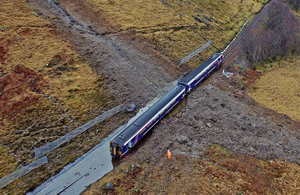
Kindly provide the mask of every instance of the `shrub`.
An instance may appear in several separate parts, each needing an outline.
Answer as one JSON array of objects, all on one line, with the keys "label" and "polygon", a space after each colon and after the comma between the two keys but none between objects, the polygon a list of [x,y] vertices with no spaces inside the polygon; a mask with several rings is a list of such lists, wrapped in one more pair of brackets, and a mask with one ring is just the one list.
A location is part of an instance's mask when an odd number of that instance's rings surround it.
[{"label": "shrub", "polygon": [[299,29],[300,23],[288,5],[280,1],[276,1],[271,10],[268,11],[268,16],[265,22],[261,27],[255,34],[249,35],[249,38],[245,42],[243,50],[246,54],[249,61],[255,65],[260,62],[270,59],[275,60],[277,56],[284,57],[290,54],[300,53],[299,45],[300,41],[299,36]]}]

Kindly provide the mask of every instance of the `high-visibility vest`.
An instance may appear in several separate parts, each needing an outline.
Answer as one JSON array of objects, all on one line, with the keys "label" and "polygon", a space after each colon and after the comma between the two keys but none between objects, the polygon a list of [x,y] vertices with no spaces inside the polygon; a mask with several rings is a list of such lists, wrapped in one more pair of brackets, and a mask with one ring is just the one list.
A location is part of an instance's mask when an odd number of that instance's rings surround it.
[{"label": "high-visibility vest", "polygon": [[167,151],[168,159],[171,159],[171,151],[169,150]]}]

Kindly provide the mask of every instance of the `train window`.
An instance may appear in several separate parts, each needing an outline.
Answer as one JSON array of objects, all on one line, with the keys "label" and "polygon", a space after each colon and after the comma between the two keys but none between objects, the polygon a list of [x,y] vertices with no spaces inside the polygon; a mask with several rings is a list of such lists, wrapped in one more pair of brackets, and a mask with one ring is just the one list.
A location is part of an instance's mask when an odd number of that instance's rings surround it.
[{"label": "train window", "polygon": [[152,120],[147,126],[146,128],[148,129],[150,127],[152,127],[150,126],[154,123],[153,122]]},{"label": "train window", "polygon": [[171,108],[171,103],[169,106],[167,106],[166,110],[165,108],[166,111],[169,110],[170,106]]},{"label": "train window", "polygon": [[145,128],[138,134],[143,134],[144,132],[147,128]]}]

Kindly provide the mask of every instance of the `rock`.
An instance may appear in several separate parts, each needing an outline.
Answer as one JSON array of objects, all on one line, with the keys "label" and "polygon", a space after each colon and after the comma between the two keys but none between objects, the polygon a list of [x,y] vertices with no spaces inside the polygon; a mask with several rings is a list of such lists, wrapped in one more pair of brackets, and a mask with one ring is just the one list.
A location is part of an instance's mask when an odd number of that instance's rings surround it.
[{"label": "rock", "polygon": [[113,190],[113,184],[110,182],[106,184],[106,189],[109,190]]},{"label": "rock", "polygon": [[210,24],[206,19],[204,22],[209,28]]},{"label": "rock", "polygon": [[141,168],[141,166],[140,165],[136,165],[137,168]]},{"label": "rock", "polygon": [[217,122],[217,118],[215,117],[213,118],[210,119],[210,120],[215,123]]},{"label": "rock", "polygon": [[178,141],[178,143],[181,144],[186,144],[188,142],[188,138],[186,136],[182,135],[180,135],[178,139],[177,137]]},{"label": "rock", "polygon": [[243,94],[239,91],[235,92],[234,97],[236,98],[240,98],[238,97],[243,98]]},{"label": "rock", "polygon": [[193,144],[192,141],[190,141],[186,144],[188,147],[192,147]]},{"label": "rock", "polygon": [[206,126],[210,128],[212,127],[211,123],[206,123]]},{"label": "rock", "polygon": [[194,15],[194,19],[199,22],[202,23],[204,23],[204,21],[198,17],[195,17]]},{"label": "rock", "polygon": [[204,17],[205,19],[211,22],[211,19],[209,17],[205,16]]},{"label": "rock", "polygon": [[1,31],[4,31],[6,27],[1,27]]},{"label": "rock", "polygon": [[135,186],[133,190],[133,191],[137,193],[139,193],[139,191]]},{"label": "rock", "polygon": [[254,148],[250,146],[249,149],[252,153],[253,152],[256,150]]},{"label": "rock", "polygon": [[133,171],[135,167],[134,163],[133,165],[132,163],[129,168],[130,171]]},{"label": "rock", "polygon": [[126,108],[127,113],[128,112],[131,112],[135,110],[136,106],[134,103],[132,103],[130,108]]}]

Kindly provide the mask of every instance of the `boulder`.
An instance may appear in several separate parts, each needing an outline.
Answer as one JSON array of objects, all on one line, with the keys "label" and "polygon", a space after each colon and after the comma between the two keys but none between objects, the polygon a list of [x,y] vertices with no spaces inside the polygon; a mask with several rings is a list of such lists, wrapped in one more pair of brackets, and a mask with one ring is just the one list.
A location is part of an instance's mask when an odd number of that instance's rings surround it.
[{"label": "boulder", "polygon": [[110,182],[106,184],[106,189],[109,190],[113,190],[113,184]]}]

